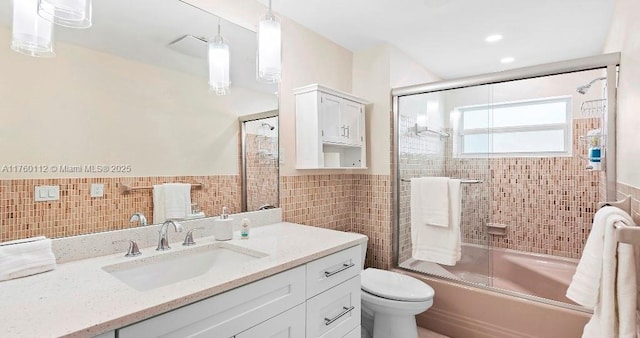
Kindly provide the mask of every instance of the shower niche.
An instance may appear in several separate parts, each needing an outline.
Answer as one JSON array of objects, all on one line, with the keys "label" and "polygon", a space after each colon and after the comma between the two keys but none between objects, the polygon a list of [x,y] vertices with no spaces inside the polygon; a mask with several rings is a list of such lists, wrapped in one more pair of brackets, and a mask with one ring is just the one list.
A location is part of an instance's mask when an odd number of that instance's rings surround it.
[{"label": "shower niche", "polygon": [[[577,306],[564,296],[584,247],[598,202],[615,198],[615,187],[606,183],[614,181],[615,163],[605,162],[615,160],[615,149],[610,149],[611,140],[615,133],[607,98],[615,96],[615,88],[616,64],[600,66],[525,76],[520,73],[483,84],[480,80],[464,86],[461,79],[394,90],[394,124],[396,167],[396,255],[399,268],[486,288],[509,294],[571,307]],[[461,189],[460,256],[456,264],[450,266],[414,259],[412,227],[422,225],[411,220],[411,178],[434,177],[448,177],[482,182],[478,184],[463,184]],[[415,133],[416,128],[428,128],[439,133]],[[500,73],[477,77],[483,80],[490,76],[499,79]]]}]

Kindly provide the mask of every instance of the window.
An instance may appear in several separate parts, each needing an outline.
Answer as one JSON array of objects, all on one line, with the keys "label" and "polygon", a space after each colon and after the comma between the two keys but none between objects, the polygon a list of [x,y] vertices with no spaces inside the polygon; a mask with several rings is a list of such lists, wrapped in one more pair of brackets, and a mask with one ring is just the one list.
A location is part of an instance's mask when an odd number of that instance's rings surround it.
[{"label": "window", "polygon": [[456,150],[459,156],[471,156],[483,154],[521,156],[571,155],[571,137],[571,97],[552,98],[467,107],[460,107],[455,109],[459,115]]}]

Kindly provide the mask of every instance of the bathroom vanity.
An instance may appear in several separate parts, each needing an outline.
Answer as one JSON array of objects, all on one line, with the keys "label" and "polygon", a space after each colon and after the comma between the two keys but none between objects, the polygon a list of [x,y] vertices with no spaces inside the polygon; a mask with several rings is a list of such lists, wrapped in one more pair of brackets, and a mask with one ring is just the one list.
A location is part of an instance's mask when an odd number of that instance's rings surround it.
[{"label": "bathroom vanity", "polygon": [[[211,237],[196,238],[197,246],[181,247],[182,236],[172,232],[172,250],[157,253],[153,248],[140,249],[144,255],[134,258],[125,258],[121,253],[84,259],[59,265],[55,271],[4,282],[0,286],[3,303],[0,314],[4,319],[0,324],[3,337],[69,336],[76,337],[148,337],[152,336],[179,337],[360,337],[360,294],[361,244],[366,241],[366,236],[288,223],[277,223],[252,229],[250,240],[240,240],[236,231],[232,241],[217,242]],[[184,278],[164,278],[160,272],[163,266],[190,261],[182,270],[176,266],[163,272],[170,275],[177,271],[186,274]],[[212,268],[193,276],[189,274],[203,264],[212,264]],[[205,261],[201,258],[214,256],[220,260]],[[158,278],[145,278],[156,273]]]}]

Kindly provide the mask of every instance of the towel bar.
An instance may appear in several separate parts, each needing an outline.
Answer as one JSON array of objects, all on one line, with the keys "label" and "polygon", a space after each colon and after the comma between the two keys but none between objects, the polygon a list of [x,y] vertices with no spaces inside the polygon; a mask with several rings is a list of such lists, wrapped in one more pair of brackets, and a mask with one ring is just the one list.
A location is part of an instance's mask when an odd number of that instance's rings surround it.
[{"label": "towel bar", "polygon": [[428,133],[437,135],[441,137],[442,138],[447,138],[450,136],[449,134],[444,132],[431,129],[428,126],[420,127],[417,123],[412,127],[410,129],[411,132],[415,133],[416,136],[421,136],[423,132],[424,133]]},{"label": "towel bar", "polygon": [[630,244],[635,245],[640,245],[640,226],[628,226],[619,221],[614,223],[615,229],[615,237],[618,242]]},{"label": "towel bar", "polygon": [[[482,180],[474,179],[461,179],[461,183],[464,184],[476,184],[483,183],[483,181]],[[401,178],[401,181],[404,182],[411,182],[411,179],[403,178]]]},{"label": "towel bar", "polygon": [[[126,194],[136,190],[152,190],[154,186],[147,186],[133,187],[129,185],[122,183],[120,183],[119,189],[121,194]],[[204,188],[204,184],[200,183],[191,183],[192,188],[195,189],[200,189]]]}]

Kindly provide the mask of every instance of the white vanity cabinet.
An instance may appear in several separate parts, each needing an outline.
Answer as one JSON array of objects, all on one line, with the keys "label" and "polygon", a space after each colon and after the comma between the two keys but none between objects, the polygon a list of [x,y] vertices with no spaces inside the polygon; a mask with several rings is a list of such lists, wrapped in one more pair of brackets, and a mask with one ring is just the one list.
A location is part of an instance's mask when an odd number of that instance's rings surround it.
[{"label": "white vanity cabinet", "polygon": [[159,337],[221,337],[250,338],[349,337],[360,329],[360,274],[361,250],[359,246],[355,246],[297,267],[183,307],[125,327],[118,330],[118,338]]},{"label": "white vanity cabinet", "polygon": [[368,102],[353,95],[316,84],[294,89],[296,104],[296,169],[345,168],[366,168],[365,111],[365,106]]}]

